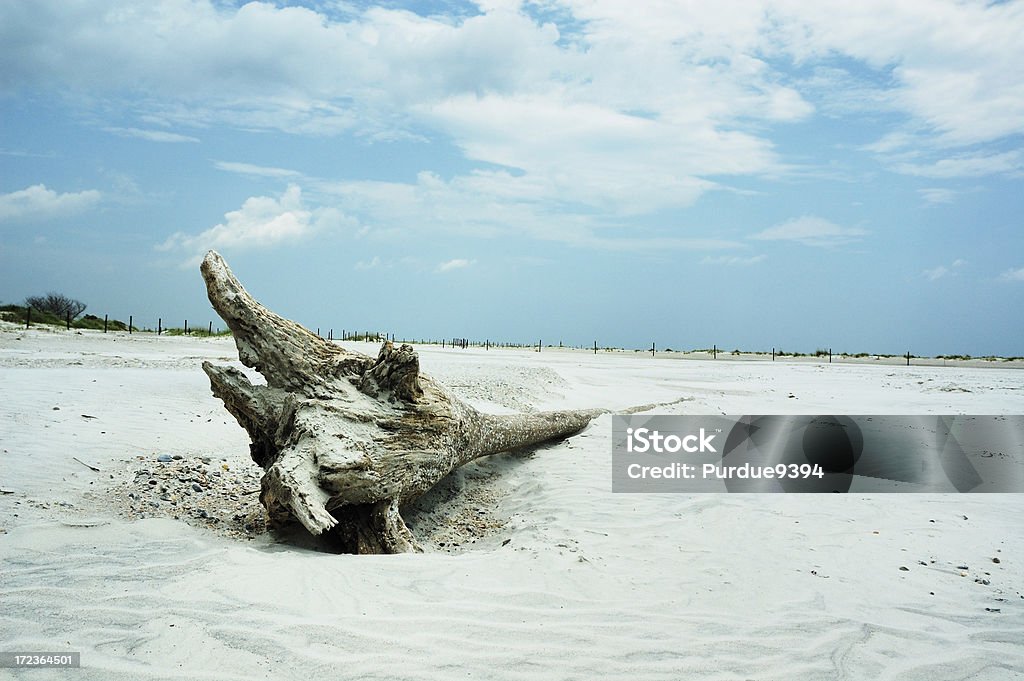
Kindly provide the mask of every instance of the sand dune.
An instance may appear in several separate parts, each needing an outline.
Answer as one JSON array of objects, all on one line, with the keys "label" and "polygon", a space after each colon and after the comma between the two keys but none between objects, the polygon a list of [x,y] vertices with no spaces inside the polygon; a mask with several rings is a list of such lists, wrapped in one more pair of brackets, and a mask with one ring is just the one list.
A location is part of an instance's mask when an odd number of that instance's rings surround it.
[{"label": "sand dune", "polygon": [[[30,678],[149,679],[357,678],[362,679],[992,679],[1024,679],[1024,508],[1019,495],[635,495],[611,494],[611,417],[601,417],[580,435],[521,456],[493,456],[454,475],[409,520],[430,551],[422,555],[339,557],[263,535],[227,536],[208,518],[173,518],[175,507],[119,498],[141,466],[156,471],[160,454],[209,461],[210,469],[237,472],[249,468],[246,436],[213,397],[198,362],[236,357],[230,339],[159,338],[137,335],[7,330],[0,336],[0,489],[0,629],[5,651],[81,651],[82,670],[33,670]],[[422,367],[480,408],[496,411],[600,406],[615,410],[651,402],[673,402],[663,413],[1023,413],[1024,373],[1015,369],[648,360],[607,354],[421,349]],[[25,678],[31,673],[0,669],[0,678]]]}]

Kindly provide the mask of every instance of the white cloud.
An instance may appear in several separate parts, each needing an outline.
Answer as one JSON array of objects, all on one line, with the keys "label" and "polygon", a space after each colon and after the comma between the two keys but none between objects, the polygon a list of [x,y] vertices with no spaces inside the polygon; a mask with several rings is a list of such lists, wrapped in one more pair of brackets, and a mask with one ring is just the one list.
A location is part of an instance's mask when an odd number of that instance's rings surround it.
[{"label": "white cloud", "polygon": [[[210,124],[314,134],[350,131],[375,139],[445,135],[471,159],[516,171],[515,191],[533,193],[532,200],[569,201],[623,215],[688,205],[721,182],[706,177],[780,172],[785,170],[758,126],[739,125],[741,120],[786,121],[807,117],[814,108],[756,55],[763,11],[735,11],[723,25],[719,13],[677,11],[648,23],[610,3],[594,8],[567,3],[556,11],[584,32],[564,40],[559,28],[513,3],[470,17],[420,16],[412,12],[375,7],[328,16],[306,8],[254,3],[235,8],[202,0],[165,0],[142,4],[115,0],[104,6],[81,5],[68,12],[55,3],[52,22],[30,21],[32,13],[0,13],[12,46],[35,44],[14,58],[0,85],[40,87],[41,83],[127,98],[153,125]],[[620,18],[630,21],[609,31]]]},{"label": "white cloud", "polygon": [[355,271],[368,271],[380,267],[382,262],[379,256],[374,256],[371,260],[367,261],[358,260],[354,266]]},{"label": "white cloud", "polygon": [[[158,99],[187,105],[167,107],[166,114],[184,116],[192,103],[194,116],[217,118],[218,111],[265,112],[272,128],[304,118],[312,124],[343,117],[342,129],[363,124],[354,111],[373,112],[375,122],[401,125],[409,104],[424,104],[460,94],[563,92],[579,102],[599,103],[613,110],[643,110],[667,121],[723,121],[745,116],[776,121],[799,120],[815,109],[770,59],[779,58],[831,68],[833,83],[853,74],[829,58],[838,55],[887,73],[889,82],[878,85],[890,107],[904,111],[951,144],[966,144],[1018,134],[1024,127],[1019,31],[1024,15],[1019,4],[868,0],[837,5],[790,0],[761,2],[659,3],[641,12],[616,0],[555,0],[544,4],[561,27],[531,14],[536,5],[517,3],[485,4],[477,16],[421,16],[406,10],[373,7],[330,14],[307,8],[251,2],[239,7],[207,0],[159,0],[141,5],[125,0],[69,6],[63,0],[36,0],[32,11],[6,5],[0,9],[0,34],[10,54],[0,86],[13,87],[50,83],[84,89],[145,93],[148,108]],[[260,117],[253,115],[240,123],[251,126]]]},{"label": "white cloud", "polygon": [[201,140],[195,137],[159,130],[152,130],[135,128],[107,127],[105,131],[124,137],[128,137],[163,143],[197,143]]},{"label": "white cloud", "polygon": [[590,248],[624,252],[710,251],[742,248],[744,244],[732,240],[715,238],[659,237],[642,236],[638,237],[604,237],[595,235],[578,241],[577,245],[584,246]]},{"label": "white cloud", "polygon": [[[586,214],[594,211],[621,216],[687,206],[738,176],[774,177],[792,171],[769,138],[777,125],[809,118],[824,107],[830,115],[876,111],[900,117],[868,151],[884,155],[898,172],[938,178],[1021,172],[1020,152],[975,150],[971,145],[1000,143],[1024,132],[1024,41],[1018,40],[1024,16],[1022,3],[902,2],[809,3],[803,0],[731,1],[712,3],[660,2],[641,11],[619,0],[552,0],[542,3],[486,2],[478,15],[423,16],[407,10],[315,3],[317,9],[252,2],[241,6],[209,0],[110,1],[69,5],[63,0],[35,0],[31,3],[0,3],[0,43],[5,44],[0,90],[48,89],[84,94],[82,101],[122,102],[152,127],[220,125],[312,135],[351,133],[370,139],[445,139],[486,170],[449,181],[484,186],[503,203],[542,200]],[[228,171],[271,177],[299,177],[287,169],[222,162]],[[158,141],[190,141],[196,138],[139,127],[111,129]]]},{"label": "white cloud", "polygon": [[214,166],[218,169],[239,174],[273,178],[292,178],[301,176],[300,172],[292,170],[274,167],[263,166],[237,162],[215,161]]},{"label": "white cloud", "polygon": [[710,265],[741,266],[750,266],[765,261],[768,257],[762,253],[758,255],[745,257],[743,256],[706,256],[701,260],[701,264]]},{"label": "white cloud", "polygon": [[436,271],[440,273],[448,272],[453,270],[466,268],[473,264],[476,261],[459,258],[449,260],[442,263],[437,266]]},{"label": "white cloud", "polygon": [[618,111],[604,106],[565,100],[561,95],[529,96],[525,97],[459,96],[437,103],[424,114],[452,136],[468,158],[520,171],[516,176],[507,172],[478,172],[465,180],[477,186],[500,184],[502,192],[518,191],[536,200],[569,201],[623,214],[647,212],[667,207],[689,205],[717,184],[700,176],[706,175],[753,174],[780,170],[778,162],[768,142],[743,132],[718,130],[709,120],[685,125]]},{"label": "white cloud", "polygon": [[1006,270],[1000,275],[1000,279],[1006,281],[1015,282],[1019,281],[1024,282],[1024,267]]},{"label": "white cloud", "polygon": [[0,156],[7,156],[29,158],[55,158],[56,156],[55,152],[49,151],[44,153],[21,150],[16,150],[0,149]]},{"label": "white cloud", "polygon": [[475,173],[446,180],[433,173],[419,173],[415,183],[370,181],[348,182],[319,182],[314,185],[325,201],[332,201],[343,212],[358,219],[363,226],[363,238],[394,240],[421,234],[487,238],[511,235],[593,249],[624,251],[719,250],[743,247],[740,242],[698,235],[654,237],[624,229],[625,223],[610,215],[595,215],[572,204],[563,204],[551,199],[549,188],[542,186],[537,179],[500,172]]},{"label": "white cloud", "polygon": [[279,199],[263,196],[247,198],[240,209],[226,213],[224,221],[198,234],[176,233],[158,246],[157,250],[168,251],[175,250],[189,252],[190,256],[183,266],[191,266],[197,263],[207,250],[252,249],[265,248],[306,239],[321,229],[336,225],[343,220],[340,212],[331,208],[309,209],[303,204],[300,186],[290,185]]},{"label": "white cloud", "polygon": [[917,191],[926,202],[933,204],[948,204],[953,202],[959,192],[946,188],[924,188]]},{"label": "white cloud", "polygon": [[862,146],[861,149],[880,154],[886,154],[903,150],[908,147],[916,145],[920,141],[917,137],[904,131],[887,132],[884,136],[872,143]]},{"label": "white cloud", "polygon": [[963,259],[955,259],[949,266],[941,265],[923,271],[922,275],[930,281],[935,281],[950,275],[955,275],[957,270],[967,264],[967,261]]},{"label": "white cloud", "polygon": [[999,174],[1019,174],[1024,168],[1024,151],[1011,151],[999,153],[972,153],[956,155],[929,163],[900,163],[896,169],[906,174],[932,178],[945,178],[976,177]]},{"label": "white cloud", "polygon": [[772,240],[795,241],[811,246],[824,247],[835,247],[859,240],[868,233],[864,229],[842,227],[824,219],[815,216],[807,215],[784,222],[756,233],[751,238],[761,240]]},{"label": "white cloud", "polygon": [[96,190],[87,190],[79,192],[58,193],[42,184],[37,184],[24,189],[0,195],[0,220],[44,220],[79,213],[92,207],[101,199],[101,193]]},{"label": "white cloud", "polygon": [[920,0],[893,3],[882,0],[866,0],[854,3],[809,3],[798,0],[780,0],[771,4],[777,45],[801,61],[812,61],[835,53],[858,60],[888,74],[887,82],[879,85],[890,107],[913,117],[907,130],[915,135],[924,130],[938,145],[959,146],[1000,139],[1024,131],[1024,71],[1020,66],[1024,57],[1024,44],[1018,39],[1024,20],[1024,7],[1019,3],[936,2]]}]

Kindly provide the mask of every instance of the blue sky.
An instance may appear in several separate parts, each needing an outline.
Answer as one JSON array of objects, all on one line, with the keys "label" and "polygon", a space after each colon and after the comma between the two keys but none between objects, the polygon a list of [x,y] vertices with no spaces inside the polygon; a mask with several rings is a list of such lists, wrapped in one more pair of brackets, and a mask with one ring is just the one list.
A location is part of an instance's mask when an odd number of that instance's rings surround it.
[{"label": "blue sky", "polygon": [[767,349],[1024,355],[1024,40],[1024,3],[905,1],[893,3],[555,1],[454,3],[235,3],[211,0],[83,1],[0,2],[0,301],[56,290],[87,301],[90,312],[155,324],[158,317],[204,325],[213,318],[196,265],[206,249],[220,250],[249,289],[268,306],[313,328],[388,330],[409,337],[461,337],[642,347]]}]

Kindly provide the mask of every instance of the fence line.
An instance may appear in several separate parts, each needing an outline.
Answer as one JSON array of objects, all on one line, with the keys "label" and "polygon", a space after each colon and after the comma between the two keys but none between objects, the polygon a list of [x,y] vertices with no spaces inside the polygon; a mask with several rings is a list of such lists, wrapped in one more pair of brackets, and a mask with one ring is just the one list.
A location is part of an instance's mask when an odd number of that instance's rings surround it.
[{"label": "fence line", "polygon": [[[493,348],[510,349],[532,349],[539,353],[546,348],[566,348],[560,340],[557,346],[551,345],[545,346],[541,338],[534,344],[509,341],[478,340],[456,337],[435,339],[423,338],[411,338],[403,336],[400,342],[407,343],[440,345],[443,349],[458,349],[481,348],[488,351]],[[112,331],[126,331],[130,334],[153,332],[152,328],[135,326],[134,315],[130,315],[127,325],[117,320],[110,320],[108,313],[101,320],[93,314],[74,320],[68,312],[63,320],[66,330],[74,328],[100,330],[104,333]],[[336,338],[332,326],[327,333],[327,340],[334,342],[399,342],[394,332],[341,330],[341,335]],[[210,336],[231,333],[227,328],[223,330],[211,320],[205,330],[190,327],[187,317],[181,330],[164,327],[162,316],[156,319],[156,336],[163,336],[166,332],[170,335],[189,335]],[[817,357],[832,363],[833,359],[833,348],[820,349],[813,353],[787,353],[773,346],[770,353],[771,362],[784,357]],[[841,353],[840,357],[853,358],[873,357],[890,359],[901,358],[910,367],[912,359],[922,359],[908,351],[902,356],[868,353]],[[627,348],[613,347],[601,347],[596,339],[591,346],[567,346],[572,349],[591,350],[596,355],[599,350],[625,352]],[[33,324],[33,308],[25,307],[25,329],[31,328]],[[674,354],[691,354],[702,350],[674,351],[667,347],[661,351],[663,356]],[[715,361],[720,351],[715,342],[707,352]],[[653,359],[658,356],[657,342],[652,342],[649,351]],[[732,354],[770,355],[762,352],[744,352],[735,349]],[[43,321],[45,315],[40,312],[34,324],[54,324]],[[970,355],[954,356],[959,359],[971,359]],[[317,326],[316,333],[322,337],[321,328]],[[940,355],[935,358],[947,359]]]}]

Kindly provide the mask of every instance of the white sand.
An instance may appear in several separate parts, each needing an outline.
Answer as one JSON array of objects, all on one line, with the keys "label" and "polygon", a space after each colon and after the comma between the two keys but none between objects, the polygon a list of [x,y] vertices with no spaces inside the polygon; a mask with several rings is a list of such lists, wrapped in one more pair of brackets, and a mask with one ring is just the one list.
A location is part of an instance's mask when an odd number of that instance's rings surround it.
[{"label": "white sand", "polygon": [[[0,651],[81,651],[82,669],[0,673],[0,678],[149,679],[658,679],[1023,679],[1024,664],[1024,497],[1017,495],[612,495],[610,417],[600,418],[579,435],[525,457],[497,456],[448,483],[449,488],[481,482],[503,526],[470,544],[419,555],[356,557],[313,552],[261,536],[247,543],[163,517],[124,521],[102,499],[115,477],[159,453],[226,458],[230,466],[248,466],[246,435],[210,393],[201,358],[235,359],[232,341],[15,330],[0,330],[0,489],[0,578]],[[421,366],[478,406],[493,411],[600,406],[614,408],[686,398],[660,413],[1018,414],[1024,412],[1024,371],[1007,368],[914,367],[656,359],[601,353],[422,349]],[[465,494],[448,501],[448,509],[471,515],[482,497]],[[351,347],[374,353],[376,346],[352,343]]]}]

